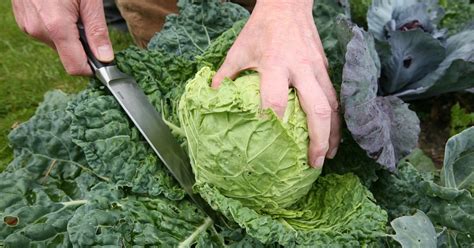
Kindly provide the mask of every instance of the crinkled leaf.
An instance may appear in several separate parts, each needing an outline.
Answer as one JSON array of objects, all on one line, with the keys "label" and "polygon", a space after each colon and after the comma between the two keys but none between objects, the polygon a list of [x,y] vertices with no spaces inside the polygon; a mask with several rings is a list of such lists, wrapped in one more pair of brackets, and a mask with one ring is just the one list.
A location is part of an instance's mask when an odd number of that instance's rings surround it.
[{"label": "crinkled leaf", "polygon": [[422,78],[429,73],[437,68],[445,56],[445,49],[440,42],[421,30],[416,28],[416,30],[391,32],[388,41],[390,48],[390,54],[381,53],[382,65],[383,69],[382,72],[384,80],[380,83],[381,90],[383,95],[392,95],[406,88],[411,88],[410,84],[415,82]]},{"label": "crinkled leaf", "polygon": [[[139,246],[177,246],[181,243],[189,242],[189,246],[196,242],[196,238],[191,237],[194,231],[197,238],[206,231],[213,223],[201,213],[195,205],[188,201],[174,201],[161,197],[154,198],[139,196],[131,196],[125,197],[124,192],[108,184],[102,183],[95,186],[90,193],[91,202],[78,208],[68,223],[67,228],[72,244],[79,247],[90,246],[96,246],[132,244]],[[203,228],[199,229],[203,224]]]},{"label": "crinkled leaf", "polygon": [[373,39],[362,30],[354,26],[353,31],[353,37],[347,46],[346,59],[343,72],[343,81],[341,91],[341,100],[344,111],[344,116],[348,128],[356,141],[367,153],[371,157],[377,160],[378,163],[393,171],[397,162],[404,156],[408,155],[417,143],[419,131],[420,131],[418,118],[415,113],[411,111],[405,103],[396,97],[392,96],[383,97],[377,96],[378,86],[377,82],[380,74],[380,65],[376,51],[375,51]]},{"label": "crinkled leaf", "polygon": [[[66,105],[70,97],[58,90],[45,94],[45,100],[39,107],[35,116],[15,129],[10,133],[9,138],[15,153],[15,158],[9,165],[5,171],[0,174],[0,238],[5,246],[20,247],[37,247],[68,246],[69,240],[66,230],[66,224],[78,205],[73,203],[75,198],[80,198],[84,193],[83,189],[88,186],[77,178],[82,173],[93,173],[85,167],[86,163],[82,151],[72,142],[69,131],[72,119],[65,111]],[[91,176],[93,182],[95,177]]]},{"label": "crinkled leaf", "polygon": [[288,106],[283,119],[279,119],[273,111],[262,111],[260,107],[259,76],[255,73],[237,78],[235,81],[225,80],[217,91],[209,86],[214,72],[207,67],[203,67],[187,85],[179,106],[179,114],[182,127],[186,134],[191,162],[196,179],[196,184],[208,183],[216,187],[223,195],[240,199],[244,205],[257,209],[264,209],[269,212],[291,205],[306,194],[320,173],[318,169],[311,168],[307,163],[308,134],[305,115],[300,106],[294,90],[289,92]]},{"label": "crinkled leaf", "polygon": [[[261,243],[236,229],[217,232],[211,225],[212,224],[196,206],[186,199],[177,201],[168,199],[161,195],[153,196],[145,193],[135,194],[127,187],[118,186],[111,175],[100,176],[101,171],[89,166],[79,146],[75,145],[70,135],[70,128],[73,122],[71,114],[65,111],[67,101],[62,101],[70,98],[59,92],[48,93],[45,101],[40,107],[37,114],[27,122],[21,125],[11,133],[10,138],[15,150],[15,158],[6,171],[0,174],[0,240],[7,247],[60,247],[102,245],[123,246],[137,245],[142,246],[162,246],[167,247],[180,245],[202,247],[214,246],[221,247],[227,244],[231,247],[244,247],[250,245],[257,247],[262,247]],[[88,90],[72,101],[76,104],[79,98],[83,100],[88,97],[106,97],[93,90]],[[164,191],[168,190],[167,185],[155,183],[148,186],[152,192],[160,191],[159,187],[165,187]],[[105,118],[109,115],[104,110]]]},{"label": "crinkled leaf", "polygon": [[236,22],[249,16],[248,11],[239,5],[229,2],[224,2],[217,0],[178,0],[178,6],[180,10],[179,15],[175,14],[171,14],[166,17],[166,21],[161,31],[156,34],[150,41],[147,48],[151,50],[156,49],[167,51],[165,52],[178,55],[191,59],[204,52],[214,39],[231,27]]},{"label": "crinkled leaf", "polygon": [[184,89],[185,82],[195,74],[196,70],[196,63],[179,56],[154,50],[145,50],[135,47],[131,47],[122,51],[117,54],[117,64],[122,71],[134,77],[134,78],[146,94],[151,103],[165,116],[166,120],[178,126],[178,119],[176,113],[176,105]]},{"label": "crinkled leaf", "polygon": [[[64,247],[69,245],[69,236],[67,232],[66,226],[69,220],[73,215],[76,208],[85,202],[81,201],[69,200],[76,195],[75,181],[71,180],[66,180],[60,184],[48,183],[42,184],[36,180],[33,180],[23,169],[12,172],[3,172],[0,176],[0,194],[2,197],[0,204],[0,239],[6,247]],[[15,157],[24,163],[42,165],[39,159],[26,155]]]},{"label": "crinkled leaf", "polygon": [[436,247],[437,243],[437,235],[434,227],[430,220],[426,214],[418,210],[414,215],[410,216],[403,216],[393,220],[391,224],[396,233],[392,238],[399,242],[403,247],[409,248],[413,248]]},{"label": "crinkled leaf", "polygon": [[[319,35],[320,35],[323,46],[327,55],[331,58],[336,55],[334,49],[337,48],[337,41],[335,31],[335,26],[338,15],[344,15],[348,17],[350,16],[348,5],[348,1],[319,0],[321,1],[315,1],[313,5],[313,15],[314,21],[317,26]],[[334,57],[336,59],[340,59],[335,57]]]},{"label": "crinkled leaf", "polygon": [[231,47],[248,19],[244,19],[235,23],[232,27],[217,38],[215,40],[207,49],[203,54],[199,55],[196,59],[198,62],[198,68],[200,69],[205,66],[207,66],[216,71],[217,71],[224,61],[228,51]]},{"label": "crinkled leaf", "polygon": [[309,193],[302,199],[294,205],[286,209],[282,209],[279,215],[266,215],[244,206],[239,200],[226,197],[220,193],[218,189],[207,184],[198,185],[197,189],[200,193],[211,205],[215,209],[220,211],[230,219],[235,220],[241,227],[246,229],[248,234],[264,243],[270,244],[274,242],[284,246],[326,246],[330,245],[355,246],[370,243],[382,235],[385,228],[386,218],[386,213],[373,202],[371,194],[359,181],[357,177],[351,174],[341,175],[330,174],[319,178]]},{"label": "crinkled leaf", "polygon": [[161,162],[141,136],[139,132],[129,120],[114,98],[109,95],[104,95],[103,91],[89,90],[84,92],[75,101],[71,102],[68,109],[73,117],[73,121],[71,125],[71,134],[75,143],[81,147],[86,156],[89,165],[95,173],[122,187],[129,187],[133,192],[157,196],[162,194],[171,199],[181,199],[185,193],[164,168]]},{"label": "crinkled leaf", "polygon": [[447,142],[445,150],[444,163],[441,173],[441,180],[443,185],[449,188],[464,189],[468,189],[474,185],[474,127],[467,129],[459,134],[452,137]]},{"label": "crinkled leaf", "polygon": [[328,0],[321,0],[317,1],[314,1],[313,8],[313,15],[314,21],[317,26],[319,35],[329,64],[328,72],[331,80],[338,93],[340,89],[342,68],[344,63],[344,51],[346,44],[343,40],[339,39],[340,35],[345,36],[346,30],[339,30],[338,18],[349,18],[350,15],[348,5],[348,1],[344,0],[340,1]]}]

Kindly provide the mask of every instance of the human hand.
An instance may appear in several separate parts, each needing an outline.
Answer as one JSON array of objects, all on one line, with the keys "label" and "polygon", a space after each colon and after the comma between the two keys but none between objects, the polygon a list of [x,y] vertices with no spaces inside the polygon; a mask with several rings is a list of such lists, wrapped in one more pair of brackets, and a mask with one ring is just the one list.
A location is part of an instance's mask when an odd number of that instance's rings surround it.
[{"label": "human hand", "polygon": [[327,60],[315,25],[312,16],[312,0],[291,1],[287,0],[258,0],[253,13],[228,53],[224,62],[214,77],[212,83],[212,87],[218,87],[225,77],[235,78],[241,70],[251,69],[258,71],[261,79],[260,88],[263,108],[272,108],[280,117],[284,115],[287,104],[289,87],[294,87],[297,92],[301,105],[307,116],[310,141],[308,154],[310,163],[313,167],[321,168],[325,158],[333,158],[337,151],[341,136],[337,97],[327,72]]},{"label": "human hand", "polygon": [[79,38],[79,34],[77,26],[77,22],[81,20],[84,26],[88,42],[95,56],[102,62],[109,62],[113,60],[114,56],[105,20],[102,0],[12,0],[13,9],[17,23],[24,32],[37,39],[45,43],[57,51],[64,66],[67,72],[72,75],[90,75],[92,72],[87,62],[87,58]]}]

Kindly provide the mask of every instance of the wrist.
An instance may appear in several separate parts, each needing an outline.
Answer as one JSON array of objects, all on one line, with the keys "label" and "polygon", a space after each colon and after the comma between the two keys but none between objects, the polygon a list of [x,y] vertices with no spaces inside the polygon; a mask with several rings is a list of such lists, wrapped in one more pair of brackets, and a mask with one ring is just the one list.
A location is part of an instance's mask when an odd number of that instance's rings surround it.
[{"label": "wrist", "polygon": [[256,5],[256,7],[262,7],[268,11],[268,9],[272,9],[278,11],[288,11],[292,12],[295,11],[299,12],[303,11],[305,13],[312,13],[312,9],[314,0],[261,0],[257,0]]}]

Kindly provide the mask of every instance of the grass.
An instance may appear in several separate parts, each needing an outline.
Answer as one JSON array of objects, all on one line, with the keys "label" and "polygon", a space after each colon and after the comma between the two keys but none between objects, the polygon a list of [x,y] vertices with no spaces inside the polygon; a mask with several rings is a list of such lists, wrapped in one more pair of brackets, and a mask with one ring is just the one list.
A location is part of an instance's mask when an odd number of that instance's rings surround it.
[{"label": "grass", "polygon": [[[36,108],[43,98],[44,93],[53,89],[60,89],[66,92],[71,93],[77,92],[84,88],[87,84],[89,78],[81,77],[74,77],[66,74],[55,51],[45,45],[30,38],[21,31],[16,24],[14,17],[11,10],[11,1],[0,1],[0,46],[0,161],[0,172],[12,160],[12,150],[9,146],[7,136],[11,129],[15,126],[29,119],[34,113]],[[130,35],[111,30],[111,38],[116,52],[132,44],[132,40]]]}]

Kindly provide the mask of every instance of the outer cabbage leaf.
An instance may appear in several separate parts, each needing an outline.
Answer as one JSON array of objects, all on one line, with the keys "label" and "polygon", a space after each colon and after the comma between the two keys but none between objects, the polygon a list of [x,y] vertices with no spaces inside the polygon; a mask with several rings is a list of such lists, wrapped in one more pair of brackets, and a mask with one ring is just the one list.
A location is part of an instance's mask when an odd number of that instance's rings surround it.
[{"label": "outer cabbage leaf", "polygon": [[178,126],[177,108],[177,103],[184,89],[185,82],[195,74],[196,70],[196,63],[179,56],[154,50],[143,50],[136,47],[131,47],[118,53],[116,57],[117,63],[120,69],[124,72],[134,77],[147,96],[150,101],[164,116],[166,120]]},{"label": "outer cabbage leaf", "polygon": [[439,40],[435,39],[428,34],[419,29],[407,31],[397,31],[391,32],[388,41],[390,48],[390,54],[381,53],[382,64],[384,80],[380,84],[381,90],[383,95],[392,95],[406,88],[410,88],[410,84],[419,80],[429,73],[437,68],[445,56],[445,49]]},{"label": "outer cabbage leaf", "polygon": [[239,199],[245,205],[255,209],[269,212],[290,206],[307,193],[321,171],[311,168],[307,162],[308,136],[305,115],[300,106],[294,91],[290,91],[287,110],[281,121],[272,110],[261,111],[260,104],[259,76],[255,74],[240,77],[235,81],[225,80],[217,91],[210,87],[210,82],[215,72],[204,66],[186,86],[186,90],[181,99],[179,107],[179,113],[180,121],[186,135],[189,149],[189,153],[197,185],[207,183],[217,187],[220,192],[226,196]]},{"label": "outer cabbage leaf", "polygon": [[[31,170],[24,168],[13,172],[3,172],[0,176],[0,193],[2,197],[0,204],[0,239],[6,247],[68,247],[70,240],[67,231],[67,224],[69,220],[74,214],[76,208],[86,202],[82,200],[74,200],[74,198],[83,195],[77,186],[77,180],[71,179],[54,181],[54,178],[46,176],[40,180],[36,180],[30,176]],[[20,161],[28,166],[37,166],[48,165],[46,161],[42,161],[36,157],[29,155],[22,155],[15,158],[16,161]]]},{"label": "outer cabbage leaf", "polygon": [[436,247],[437,243],[437,235],[434,227],[430,220],[426,214],[419,210],[412,216],[403,216],[396,219],[391,222],[391,225],[396,232],[396,234],[391,236],[403,246],[401,247]]},{"label": "outer cabbage leaf", "polygon": [[125,192],[107,183],[101,183],[94,186],[87,196],[89,198],[88,203],[78,208],[67,224],[67,228],[71,243],[76,247],[118,245],[132,244],[138,246],[145,246],[176,247],[180,244],[195,244],[199,236],[205,234],[208,228],[212,225],[212,221],[199,211],[197,207],[188,201],[174,201],[161,197],[127,196]]},{"label": "outer cabbage leaf", "polygon": [[[221,247],[227,245],[234,247],[250,246],[255,247],[263,247],[260,242],[250,237],[237,228],[230,230],[216,230],[209,219],[193,204],[186,199],[175,201],[161,195],[155,196],[145,193],[135,194],[127,187],[117,184],[109,173],[101,177],[101,171],[89,166],[80,147],[74,144],[70,134],[71,126],[77,125],[70,113],[65,111],[67,104],[75,104],[86,96],[91,97],[105,97],[95,90],[88,89],[70,103],[71,98],[60,92],[54,92],[47,94],[45,102],[39,107],[36,115],[27,122],[21,125],[9,135],[15,151],[15,159],[0,176],[0,242],[7,247],[65,247],[98,245],[129,246],[133,245],[146,246],[187,246],[206,247],[210,246]],[[169,190],[168,185],[153,183],[144,192],[153,192]],[[169,181],[173,180],[164,172],[162,179]],[[140,151],[139,145],[128,143],[133,147]],[[110,112],[104,111],[106,118]]]},{"label": "outer cabbage leaf", "polygon": [[459,134],[450,138],[446,145],[443,167],[441,171],[441,183],[446,187],[460,189],[470,189],[474,184],[474,127],[467,129]]},{"label": "outer cabbage leaf", "polygon": [[385,212],[374,203],[371,194],[359,181],[357,177],[351,174],[341,175],[330,174],[318,179],[309,193],[294,205],[286,209],[282,209],[279,215],[265,215],[245,206],[238,199],[226,197],[216,188],[208,184],[199,184],[197,189],[213,208],[219,210],[230,219],[234,220],[252,236],[264,243],[271,243],[275,242],[281,245],[291,247],[297,246],[302,247],[309,247],[340,246],[355,247],[371,243],[377,238],[383,236],[387,217]]},{"label": "outer cabbage leaf", "polygon": [[184,197],[184,192],[176,182],[170,177],[160,161],[140,135],[139,131],[129,121],[118,104],[111,95],[103,95],[103,91],[87,90],[73,102],[71,102],[68,109],[73,117],[73,121],[71,125],[71,134],[75,143],[81,147],[85,154],[89,165],[95,173],[120,186],[131,188],[132,192],[156,196],[162,194],[171,199],[180,199]]},{"label": "outer cabbage leaf", "polygon": [[343,81],[341,91],[341,100],[347,127],[356,141],[367,153],[370,157],[375,158],[377,162],[390,170],[394,170],[397,162],[403,157],[409,154],[416,145],[420,129],[419,120],[415,113],[411,111],[403,101],[393,96],[382,97],[377,95],[378,87],[377,81],[380,75],[380,62],[374,47],[373,38],[358,27],[354,27],[352,31],[354,36],[347,46],[346,59],[343,72]]},{"label": "outer cabbage leaf", "polygon": [[248,19],[244,19],[235,23],[232,27],[217,38],[211,44],[203,54],[199,55],[196,59],[198,62],[198,67],[199,69],[205,66],[209,67],[213,70],[217,71],[224,61],[228,51],[231,47]]},{"label": "outer cabbage leaf", "polygon": [[446,245],[446,242],[464,244],[471,244],[474,240],[472,235],[474,232],[474,199],[469,191],[441,186],[435,183],[437,176],[436,172],[420,172],[411,164],[417,161],[416,160],[403,160],[398,166],[397,174],[392,174],[385,172],[379,174],[380,178],[377,182],[372,185],[371,190],[377,200],[383,208],[387,210],[391,219],[406,215],[410,215],[417,209],[425,212],[433,224],[440,229],[445,229],[440,237],[438,241],[440,246]]},{"label": "outer cabbage leaf", "polygon": [[68,246],[69,240],[66,230],[66,223],[81,202],[74,202],[74,198],[80,198],[83,194],[81,189],[85,184],[77,181],[77,177],[83,172],[92,172],[85,167],[85,161],[83,153],[72,141],[68,130],[72,120],[65,110],[67,102],[70,98],[65,94],[59,91],[54,91],[46,94],[44,103],[39,106],[35,116],[12,131],[9,136],[10,141],[15,153],[15,158],[0,176],[0,239],[6,247],[37,247]]},{"label": "outer cabbage leaf", "polygon": [[214,39],[231,27],[236,22],[249,16],[248,12],[245,8],[233,3],[216,0],[178,0],[179,14],[171,14],[166,17],[166,21],[161,31],[156,34],[150,41],[148,45],[148,49],[158,49],[166,51],[168,53],[183,56],[189,60],[204,52]]},{"label": "outer cabbage leaf", "polygon": [[424,98],[450,92],[465,90],[474,87],[474,80],[471,79],[474,77],[474,29],[469,29],[448,38],[446,42],[446,53],[447,55],[439,65],[437,69],[431,72],[418,81],[412,84],[406,89],[398,94],[402,98],[407,100],[420,98]]}]

